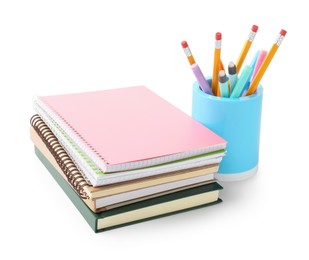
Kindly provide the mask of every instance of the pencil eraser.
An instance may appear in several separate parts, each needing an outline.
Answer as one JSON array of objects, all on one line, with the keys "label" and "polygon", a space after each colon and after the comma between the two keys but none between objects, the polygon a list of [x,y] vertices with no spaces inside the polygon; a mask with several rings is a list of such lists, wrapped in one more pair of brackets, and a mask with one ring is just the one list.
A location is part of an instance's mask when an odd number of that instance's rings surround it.
[{"label": "pencil eraser", "polygon": [[227,81],[226,74],[224,70],[220,70],[219,73],[219,82],[221,83],[225,83]]},{"label": "pencil eraser", "polygon": [[257,32],[258,28],[258,26],[257,25],[253,25],[251,29],[253,32]]},{"label": "pencil eraser", "polygon": [[287,30],[286,32],[283,28],[280,32],[280,35],[285,36],[287,32]]},{"label": "pencil eraser", "polygon": [[228,71],[230,75],[232,75],[236,74],[236,64],[235,66],[234,62],[230,62],[228,65]]},{"label": "pencil eraser", "polygon": [[187,42],[186,41],[182,41],[181,44],[183,48],[187,48],[188,46]]},{"label": "pencil eraser", "polygon": [[221,40],[222,38],[222,34],[219,32],[217,32],[215,37],[217,41],[218,40]]}]

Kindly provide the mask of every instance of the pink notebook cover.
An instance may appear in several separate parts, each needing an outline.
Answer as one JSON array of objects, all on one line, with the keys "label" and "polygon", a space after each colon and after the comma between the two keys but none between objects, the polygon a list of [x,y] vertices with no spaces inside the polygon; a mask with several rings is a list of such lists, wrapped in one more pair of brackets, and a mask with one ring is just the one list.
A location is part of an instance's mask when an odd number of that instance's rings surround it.
[{"label": "pink notebook cover", "polygon": [[160,97],[145,87],[141,86],[132,87],[91,92],[40,97],[39,98],[55,112],[84,142],[91,150],[95,151],[100,158],[104,159],[105,165],[112,165],[143,160],[202,148],[226,143],[226,141],[183,112]]}]

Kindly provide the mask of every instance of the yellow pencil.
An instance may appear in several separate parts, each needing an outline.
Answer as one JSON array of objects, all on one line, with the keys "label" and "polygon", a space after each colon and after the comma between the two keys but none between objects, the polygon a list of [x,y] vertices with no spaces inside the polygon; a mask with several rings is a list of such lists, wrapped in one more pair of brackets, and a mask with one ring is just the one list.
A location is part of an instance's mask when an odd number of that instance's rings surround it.
[{"label": "yellow pencil", "polygon": [[256,74],[250,85],[246,94],[247,96],[252,94],[255,93],[256,90],[262,78],[270,63],[279,47],[283,40],[286,34],[286,31],[282,29],[279,34],[275,42],[270,50],[267,55],[260,68]]},{"label": "yellow pencil", "polygon": [[218,96],[218,76],[220,63],[221,47],[221,42],[222,36],[220,32],[217,32],[215,38],[216,38],[215,43],[214,62],[213,66],[212,85],[212,91],[215,96]]},{"label": "yellow pencil", "polygon": [[195,60],[189,47],[187,42],[186,41],[182,41],[181,45],[182,45],[184,51],[190,64],[191,65],[195,64]]},{"label": "yellow pencil", "polygon": [[257,32],[258,28],[258,26],[254,25],[252,27],[249,35],[248,38],[245,43],[240,54],[236,63],[236,69],[237,75],[240,72],[241,68],[249,50]]},{"label": "yellow pencil", "polygon": [[225,70],[225,69],[222,61],[220,58],[219,71],[222,70],[226,71]]}]

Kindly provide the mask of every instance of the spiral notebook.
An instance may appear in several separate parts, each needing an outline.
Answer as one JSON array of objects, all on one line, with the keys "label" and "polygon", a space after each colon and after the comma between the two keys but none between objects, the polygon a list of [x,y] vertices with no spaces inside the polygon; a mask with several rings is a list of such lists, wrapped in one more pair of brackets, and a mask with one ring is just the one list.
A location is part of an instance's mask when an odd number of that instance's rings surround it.
[{"label": "spiral notebook", "polygon": [[[223,150],[218,151],[177,161],[145,168],[129,170],[121,172],[115,172],[112,174],[107,174],[101,171],[79,148],[66,134],[63,130],[58,127],[43,111],[41,115],[44,120],[44,122],[40,117],[36,116],[32,118],[31,123],[35,128],[41,129],[46,127],[51,130],[54,135],[58,138],[61,145],[72,159],[84,177],[86,179],[95,187],[128,181],[156,175],[188,169],[196,168],[213,164],[217,164],[222,160]],[[43,126],[43,121],[45,125],[45,122],[47,126]],[[47,136],[51,136],[49,132]]]},{"label": "spiral notebook", "polygon": [[[30,137],[35,146],[49,161],[62,177],[66,179],[93,212],[99,212],[126,205],[136,202],[156,197],[197,186],[209,183],[214,181],[214,173],[218,170],[218,165],[211,166],[177,172],[172,174],[167,174],[157,178],[148,178],[140,180],[134,180],[134,182],[126,182],[110,186],[105,186],[99,189],[96,189],[86,184],[81,174],[77,169],[74,164],[54,136],[46,127],[43,122],[39,129],[30,127]],[[175,181],[172,179],[178,177]]]},{"label": "spiral notebook", "polygon": [[37,97],[34,102],[36,110],[43,119],[49,117],[87,157],[104,172],[113,172],[148,167],[160,164],[167,163],[205,154],[224,149],[226,145],[226,141],[189,116],[160,97],[147,88],[142,86],[123,88],[91,92]]},{"label": "spiral notebook", "polygon": [[218,171],[218,164],[214,164],[205,166],[158,175],[114,184],[95,188],[87,183],[82,173],[78,169],[65,150],[64,150],[56,137],[44,122],[38,115],[34,115],[31,119],[30,136],[35,146],[52,162],[52,161],[57,164],[55,168],[60,169],[61,174],[65,177],[70,184],[82,198],[86,199],[88,197],[93,201],[99,198],[122,194],[155,186],[162,185],[169,183],[177,182],[189,179],[208,175],[208,180],[213,179],[213,174]]}]

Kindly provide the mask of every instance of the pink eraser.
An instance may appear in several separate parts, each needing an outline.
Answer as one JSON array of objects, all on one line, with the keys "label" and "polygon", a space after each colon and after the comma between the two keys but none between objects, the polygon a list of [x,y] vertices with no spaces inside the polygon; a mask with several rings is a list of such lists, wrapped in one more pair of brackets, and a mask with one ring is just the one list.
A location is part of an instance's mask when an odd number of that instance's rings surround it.
[{"label": "pink eraser", "polygon": [[253,32],[257,32],[258,28],[258,26],[257,25],[253,25],[251,29]]},{"label": "pink eraser", "polygon": [[215,37],[217,41],[218,40],[221,40],[222,38],[222,34],[219,32],[217,32]]},{"label": "pink eraser", "polygon": [[187,42],[186,41],[182,41],[181,44],[183,48],[187,48],[188,46]]}]

